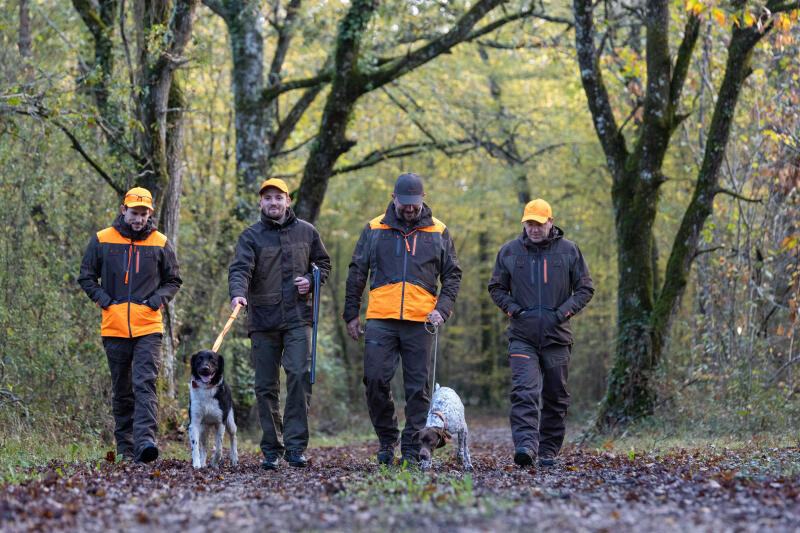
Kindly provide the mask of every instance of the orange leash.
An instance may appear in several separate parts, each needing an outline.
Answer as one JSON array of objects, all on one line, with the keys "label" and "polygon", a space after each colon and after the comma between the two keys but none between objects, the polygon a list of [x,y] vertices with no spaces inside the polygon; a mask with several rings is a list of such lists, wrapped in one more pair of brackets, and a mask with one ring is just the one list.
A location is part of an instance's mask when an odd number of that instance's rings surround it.
[{"label": "orange leash", "polygon": [[242,306],[241,304],[237,304],[222,331],[217,338],[212,348],[212,351],[216,352],[220,346],[225,335],[231,327],[233,322],[236,318]]}]

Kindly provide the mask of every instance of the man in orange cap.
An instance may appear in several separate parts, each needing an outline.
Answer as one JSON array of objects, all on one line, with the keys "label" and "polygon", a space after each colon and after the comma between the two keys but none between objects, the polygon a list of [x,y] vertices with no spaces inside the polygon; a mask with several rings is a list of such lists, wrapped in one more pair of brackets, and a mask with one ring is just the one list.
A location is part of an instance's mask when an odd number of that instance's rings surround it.
[{"label": "man in orange cap", "polygon": [[[248,307],[248,330],[255,373],[255,391],[263,434],[260,445],[264,458],[262,468],[275,471],[282,456],[292,467],[305,467],[307,463],[304,452],[308,444],[309,434],[307,414],[311,395],[310,371],[311,353],[311,327],[313,323],[313,263],[320,269],[321,282],[325,281],[331,269],[330,259],[317,230],[309,223],[297,218],[290,206],[291,201],[286,183],[279,178],[265,180],[259,189],[261,213],[259,222],[245,229],[239,237],[233,261],[229,269],[229,288],[232,308],[240,304]],[[286,374],[286,395],[284,415],[281,419],[279,400],[281,364]]]},{"label": "man in orange cap", "polygon": [[[531,465],[538,454],[540,466],[553,466],[563,442],[565,431],[565,420],[570,397],[567,388],[568,364],[572,346],[572,335],[569,320],[585,306],[593,296],[594,288],[586,262],[576,244],[564,238],[564,231],[554,225],[551,207],[544,199],[535,199],[525,206],[522,221],[525,228],[518,238],[507,243],[499,251],[488,288],[494,302],[511,317],[508,330],[510,363],[512,379],[510,422],[515,449],[514,462],[521,466]],[[540,390],[542,402],[541,417],[539,412]]]},{"label": "man in orange cap", "polygon": [[93,236],[84,255],[78,280],[85,292],[102,310],[101,334],[109,365],[113,388],[113,410],[115,421],[115,436],[118,456],[143,462],[151,462],[159,456],[156,443],[157,409],[156,380],[159,372],[162,335],[163,330],[161,308],[174,297],[182,283],[174,250],[164,234],[158,232],[152,218],[153,206],[152,194],[146,189],[137,186],[126,193],[118,216],[111,226]]}]

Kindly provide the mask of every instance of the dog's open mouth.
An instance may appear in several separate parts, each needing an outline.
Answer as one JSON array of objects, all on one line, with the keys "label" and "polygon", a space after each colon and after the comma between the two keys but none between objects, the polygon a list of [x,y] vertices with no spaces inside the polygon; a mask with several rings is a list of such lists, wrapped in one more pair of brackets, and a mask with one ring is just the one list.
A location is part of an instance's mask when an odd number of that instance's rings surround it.
[{"label": "dog's open mouth", "polygon": [[214,378],[215,374],[214,372],[206,374],[200,373],[199,377],[203,383],[208,383]]}]

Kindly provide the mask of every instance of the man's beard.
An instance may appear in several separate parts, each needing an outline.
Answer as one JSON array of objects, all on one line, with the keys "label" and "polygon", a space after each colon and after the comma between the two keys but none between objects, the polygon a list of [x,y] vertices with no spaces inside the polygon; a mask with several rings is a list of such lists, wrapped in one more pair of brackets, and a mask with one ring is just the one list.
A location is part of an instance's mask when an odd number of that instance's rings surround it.
[{"label": "man's beard", "polygon": [[414,211],[413,215],[409,218],[406,213],[406,211],[400,211],[396,209],[398,212],[399,218],[408,224],[412,224],[418,222],[421,218],[422,208]]},{"label": "man's beard", "polygon": [[266,217],[270,219],[275,221],[279,221],[286,214],[286,210],[285,209],[283,210],[278,210],[278,212],[277,216],[272,214],[271,214],[269,210],[264,210],[264,213]]}]

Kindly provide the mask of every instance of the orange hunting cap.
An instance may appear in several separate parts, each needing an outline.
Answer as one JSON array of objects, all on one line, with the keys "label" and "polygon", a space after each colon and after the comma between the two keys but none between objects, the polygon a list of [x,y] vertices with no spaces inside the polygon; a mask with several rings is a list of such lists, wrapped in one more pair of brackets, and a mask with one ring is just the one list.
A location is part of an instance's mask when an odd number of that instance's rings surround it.
[{"label": "orange hunting cap", "polygon": [[541,223],[546,223],[548,219],[552,218],[552,209],[548,202],[538,197],[536,200],[531,201],[526,204],[521,222],[525,222],[531,220]]},{"label": "orange hunting cap", "polygon": [[153,201],[152,194],[147,189],[140,187],[135,187],[127,192],[124,198],[123,204],[127,207],[143,206],[149,208],[152,212],[153,208]]},{"label": "orange hunting cap", "polygon": [[264,181],[259,189],[258,194],[261,195],[266,187],[274,187],[280,190],[289,195],[289,191],[288,187],[285,182],[281,179],[277,178],[271,178]]}]

